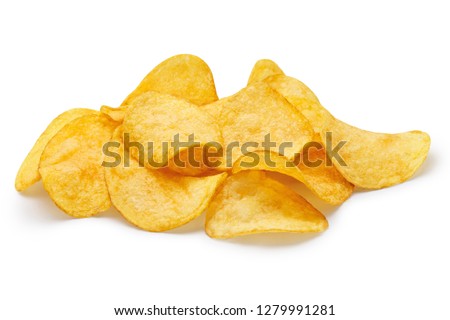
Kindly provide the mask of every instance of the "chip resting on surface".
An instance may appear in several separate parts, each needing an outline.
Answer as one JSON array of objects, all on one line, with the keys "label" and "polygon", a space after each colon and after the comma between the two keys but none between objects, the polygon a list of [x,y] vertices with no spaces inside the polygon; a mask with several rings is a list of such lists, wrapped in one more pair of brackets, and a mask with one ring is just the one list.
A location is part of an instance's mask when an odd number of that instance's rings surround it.
[{"label": "chip resting on surface", "polygon": [[[123,162],[118,165],[106,168],[106,180],[113,205],[129,222],[142,229],[150,231],[163,231],[172,229],[187,223],[200,215],[208,205],[216,190],[225,179],[227,173],[204,177],[193,177],[185,176],[172,172],[168,168],[158,169],[151,169],[139,166],[139,163],[124,152],[122,140],[123,136],[122,129],[120,126],[115,132],[112,140],[121,144],[116,152],[123,158],[130,157],[130,167],[124,167]],[[106,163],[113,159],[105,158]]]},{"label": "chip resting on surface", "polygon": [[327,165],[326,153],[324,149],[311,148],[307,158],[304,157],[294,161],[290,161],[285,157],[273,152],[269,153],[263,151],[255,152],[251,155],[244,155],[233,165],[233,174],[245,170],[262,170],[276,172],[289,176],[303,183],[316,195],[321,199],[332,205],[336,205],[340,204],[349,198],[353,191],[354,186],[350,183],[331,165]]},{"label": "chip resting on surface", "polygon": [[203,60],[196,56],[188,54],[181,54],[172,57],[164,61],[157,66],[147,75],[133,92],[123,101],[122,105],[127,105],[137,97],[143,93],[150,91],[155,91],[170,94],[187,100],[196,105],[203,105],[217,100],[218,98],[212,73],[209,67]]},{"label": "chip resting on surface", "polygon": [[337,119],[333,118],[326,124],[322,130],[322,139],[326,139],[327,133],[331,133],[330,141],[333,145],[341,141],[346,141],[345,145],[341,148],[339,153],[343,161],[342,163],[335,158],[332,159],[333,163],[346,179],[359,187],[373,189],[377,189],[394,185],[405,181],[413,175],[426,159],[430,146],[430,138],[427,133],[419,131],[413,131],[395,134],[378,133],[366,131],[349,125]]},{"label": "chip resting on surface", "polygon": [[339,151],[339,159],[329,155],[338,171],[351,183],[362,188],[377,189],[394,185],[403,182],[411,177],[423,163],[429,151],[430,141],[428,134],[418,131],[395,134],[369,132],[347,124],[335,118],[324,108],[311,90],[299,80],[283,75],[276,75],[263,80],[268,84],[296,107],[310,122],[316,133],[320,134],[322,142],[337,145],[344,142],[343,146]]},{"label": "chip resting on surface", "polygon": [[42,152],[47,144],[54,135],[68,123],[75,119],[85,115],[91,114],[96,112],[95,110],[80,108],[71,109],[61,114],[52,121],[38,139],[33,147],[23,162],[17,174],[15,182],[15,187],[17,191],[23,191],[25,190],[36,182],[40,180],[41,177],[39,173],[39,164]]},{"label": "chip resting on surface", "polygon": [[[194,146],[197,142],[200,147],[208,143],[213,142],[222,143],[222,139],[220,131],[216,121],[199,107],[185,100],[167,94],[163,94],[156,92],[148,92],[141,95],[131,102],[125,115],[123,126],[124,133],[129,134],[130,141],[140,143],[143,147],[144,158],[151,158],[154,163],[148,161],[144,161],[145,165],[152,168],[165,166],[175,155]],[[130,153],[137,159],[140,157],[137,154],[139,148],[133,148]],[[171,145],[177,140],[185,145],[179,145],[178,151]],[[149,141],[153,144],[152,148],[148,146]],[[190,142],[190,135],[192,138]]]},{"label": "chip resting on surface", "polygon": [[102,162],[104,156],[102,150],[103,144],[109,141],[117,124],[101,113],[97,113],[80,117],[70,122],[57,133],[49,142],[42,153],[39,170],[42,177],[44,187],[56,205],[64,212],[74,217],[88,217],[106,210],[110,207],[110,201],[104,175],[104,169]]},{"label": "chip resting on surface", "polygon": [[252,70],[248,80],[248,85],[252,84],[256,82],[262,81],[268,77],[271,76],[281,74],[279,75],[284,75],[284,73],[281,69],[274,61],[267,59],[261,59],[256,62]]},{"label": "chip resting on surface", "polygon": [[268,177],[261,171],[244,171],[228,177],[218,192],[214,197],[207,211],[205,228],[208,235],[213,238],[228,238],[251,234],[269,232],[296,232],[300,233],[324,231],[329,226],[325,217],[302,197],[284,185]]},{"label": "chip resting on surface", "polygon": [[[221,129],[225,148],[224,152],[226,159],[224,165],[231,168],[233,163],[246,152],[264,149],[262,144],[269,134],[271,140],[278,148],[284,143],[293,144],[282,150],[276,149],[289,159],[293,159],[297,153],[300,153],[304,145],[313,139],[313,131],[307,119],[280,95],[264,83],[260,82],[246,87],[234,95],[205,106],[201,109],[209,113],[213,118],[217,120]],[[247,142],[247,150],[242,149]],[[258,143],[258,146],[252,146],[253,143]]]}]

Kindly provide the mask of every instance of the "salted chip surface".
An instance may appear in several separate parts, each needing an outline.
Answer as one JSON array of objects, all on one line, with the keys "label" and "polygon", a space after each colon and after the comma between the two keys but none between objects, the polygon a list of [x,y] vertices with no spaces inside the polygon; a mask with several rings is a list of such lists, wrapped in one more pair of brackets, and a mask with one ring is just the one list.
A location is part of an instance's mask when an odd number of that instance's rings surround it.
[{"label": "salted chip surface", "polygon": [[127,105],[138,96],[148,91],[155,91],[172,95],[189,100],[192,104],[201,105],[210,103],[218,99],[212,73],[209,67],[203,60],[196,56],[188,54],[181,54],[172,57],[164,61],[157,66],[148,74],[131,94],[123,101],[122,105]]},{"label": "salted chip surface", "polygon": [[[153,168],[165,166],[175,155],[196,145],[200,147],[208,143],[213,142],[222,143],[221,133],[219,127],[214,119],[207,113],[199,107],[185,100],[167,94],[163,94],[156,92],[146,92],[132,101],[125,115],[123,126],[124,133],[129,134],[129,138],[130,142],[136,142],[143,146],[144,154],[144,158],[148,158],[144,162],[146,166]],[[130,153],[137,159],[139,159],[139,148],[133,148]],[[177,143],[178,149],[172,146]]]},{"label": "salted chip surface", "polygon": [[233,163],[241,156],[247,152],[262,150],[267,150],[262,144],[270,136],[270,143],[274,144],[273,150],[284,155],[289,159],[293,159],[302,149],[305,144],[313,139],[313,131],[307,119],[279,94],[264,83],[259,82],[248,86],[234,95],[205,106],[201,109],[212,115],[217,121],[221,129],[224,142],[224,164],[231,168]]},{"label": "salted chip surface", "polygon": [[427,133],[419,131],[413,131],[395,134],[379,133],[367,131],[354,127],[332,117],[322,129],[322,139],[326,140],[328,134],[330,142],[335,145],[345,140],[345,144],[339,151],[339,155],[343,161],[339,161],[337,157],[330,157],[336,167],[347,180],[357,186],[364,188],[377,189],[394,185],[405,181],[413,175],[426,159],[430,146],[430,138]]},{"label": "salted chip surface", "polygon": [[59,131],[67,124],[73,120],[82,116],[95,113],[97,111],[84,108],[75,108],[64,112],[54,119],[40,136],[32,148],[23,162],[17,174],[15,182],[15,187],[17,191],[23,191],[25,190],[36,182],[40,180],[39,165],[41,155],[45,147],[50,140]]},{"label": "salted chip surface", "polygon": [[207,211],[205,230],[208,235],[214,238],[228,238],[251,234],[269,232],[322,232],[329,226],[325,217],[302,197],[281,183],[265,176],[263,171],[243,171],[229,177],[225,181],[222,187],[214,197]]},{"label": "salted chip surface", "polygon": [[264,79],[264,82],[283,96],[307,118],[316,133],[320,133],[325,124],[332,115],[322,106],[314,93],[302,82],[294,78],[284,75],[274,75]]},{"label": "salted chip surface", "polygon": [[267,77],[280,74],[280,75],[284,75],[284,73],[281,69],[274,61],[267,59],[261,59],[256,62],[252,70],[248,80],[248,85],[257,82],[262,81]]},{"label": "salted chip surface", "polygon": [[[200,215],[208,205],[216,190],[226,177],[227,173],[204,177],[191,177],[178,174],[167,169],[151,169],[144,167],[140,167],[138,162],[124,152],[122,140],[123,130],[119,127],[115,132],[112,140],[121,144],[116,151],[123,160],[127,155],[130,159],[130,166],[126,167],[121,163],[117,166],[106,167],[106,180],[113,205],[129,222],[142,229],[149,231],[163,231],[172,229],[187,223]],[[105,161],[111,162],[115,159],[105,158]]]},{"label": "salted chip surface", "polygon": [[262,151],[256,152],[252,155],[244,155],[233,165],[233,174],[245,170],[262,170],[276,172],[289,176],[303,183],[316,195],[321,199],[332,205],[336,205],[340,204],[350,197],[355,187],[345,179],[336,169],[331,163],[327,164],[326,154],[325,149],[312,148],[308,150],[308,155],[290,162],[287,158],[276,153],[269,153]]},{"label": "salted chip surface", "polygon": [[43,186],[57,206],[66,213],[74,217],[88,217],[106,210],[110,207],[110,201],[104,175],[104,167],[102,166],[103,154],[102,150],[103,144],[109,141],[117,124],[101,113],[97,113],[80,117],[72,121],[62,128],[49,142],[42,153],[39,170],[42,177]]}]

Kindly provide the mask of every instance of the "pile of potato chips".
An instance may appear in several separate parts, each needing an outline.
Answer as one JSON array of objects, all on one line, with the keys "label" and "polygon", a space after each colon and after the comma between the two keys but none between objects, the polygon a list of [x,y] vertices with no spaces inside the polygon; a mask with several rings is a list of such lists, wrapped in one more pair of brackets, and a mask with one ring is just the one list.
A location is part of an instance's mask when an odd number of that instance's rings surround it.
[{"label": "pile of potato chips", "polygon": [[[226,238],[262,232],[321,232],[329,226],[326,218],[300,195],[281,182],[265,174],[269,171],[287,175],[301,182],[323,201],[333,205],[342,204],[352,193],[355,187],[377,189],[400,183],[411,177],[425,160],[430,146],[429,135],[419,130],[396,134],[373,133],[351,126],[333,117],[321,104],[313,92],[302,82],[286,75],[272,60],[260,60],[255,64],[246,87],[230,97],[218,98],[211,70],[205,62],[196,56],[183,54],[169,58],[153,69],[118,108],[102,106],[100,111],[88,109],[71,109],[56,117],[39,138],[19,169],[15,185],[17,191],[23,191],[42,178],[44,187],[56,205],[67,214],[74,217],[91,217],[114,206],[126,220],[140,228],[150,231],[165,231],[184,225],[206,211],[205,233],[214,238]],[[251,152],[244,152],[242,148],[233,148],[224,155],[217,153],[216,160],[223,159],[218,166],[204,160],[204,149],[212,140],[223,147],[235,143],[252,143]],[[271,143],[278,145],[289,142],[291,146],[282,152],[270,151],[253,143],[263,141],[269,134]],[[190,135],[195,135],[195,143],[186,143],[176,151],[163,147],[164,143],[171,144],[176,136],[182,141],[189,141]],[[161,166],[150,165],[143,156],[151,151],[154,162]],[[327,146],[340,144],[339,155],[329,154],[335,151]],[[249,161],[270,157],[271,161],[257,161],[250,167]],[[191,160],[192,155],[199,165],[193,166]],[[114,147],[116,152],[111,153],[109,147]]]}]

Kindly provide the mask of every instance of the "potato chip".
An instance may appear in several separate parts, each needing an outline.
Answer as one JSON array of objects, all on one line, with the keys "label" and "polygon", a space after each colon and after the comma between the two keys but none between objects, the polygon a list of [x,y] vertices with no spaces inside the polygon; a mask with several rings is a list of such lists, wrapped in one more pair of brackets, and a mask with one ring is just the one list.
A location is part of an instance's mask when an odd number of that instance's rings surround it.
[{"label": "potato chip", "polygon": [[[166,94],[150,91],[141,95],[131,102],[125,116],[123,124],[124,128],[124,132],[129,134],[130,141],[137,142],[143,146],[144,158],[151,159],[153,163],[149,161],[144,161],[146,166],[153,168],[160,166],[164,166],[177,154],[194,146],[198,143],[200,147],[210,142],[216,142],[221,144],[222,140],[219,128],[215,121],[204,111],[197,106],[185,100]],[[178,151],[171,145],[177,140],[185,145],[178,144]],[[138,160],[137,148],[133,148],[131,154]]]},{"label": "potato chip", "polygon": [[378,133],[366,131],[349,125],[332,117],[322,129],[322,139],[327,140],[327,133],[331,133],[330,139],[329,143],[337,144],[342,141],[347,143],[339,150],[339,156],[342,158],[343,162],[335,157],[330,157],[337,168],[347,180],[359,187],[373,189],[377,189],[394,185],[405,181],[413,175],[426,159],[430,146],[430,138],[427,133],[419,131],[413,131],[395,134]]},{"label": "potato chip", "polygon": [[280,74],[280,75],[284,75],[284,73],[281,69],[276,63],[271,60],[267,59],[262,59],[258,61],[257,61],[252,70],[248,80],[248,85],[252,84],[256,82],[262,81],[267,77]]},{"label": "potato chip", "polygon": [[279,182],[265,176],[262,171],[243,171],[226,179],[222,187],[214,197],[207,211],[205,228],[208,235],[213,238],[228,238],[251,234],[267,232],[322,232],[329,226],[325,217],[302,197]]},{"label": "potato chip", "polygon": [[305,155],[295,163],[276,153],[269,153],[262,151],[256,152],[252,155],[244,155],[233,165],[233,174],[245,170],[263,170],[281,173],[289,176],[303,183],[315,194],[321,199],[332,205],[337,205],[342,203],[351,195],[354,188],[336,169],[335,167],[327,164],[326,153],[324,148],[320,149],[314,148],[309,148],[308,156]]},{"label": "potato chip", "polygon": [[[208,112],[217,120],[222,131],[222,136],[224,140],[224,151],[226,159],[226,166],[230,167],[238,158],[247,152],[265,149],[262,144],[270,134],[270,142],[276,143],[274,148],[289,159],[293,159],[302,149],[305,144],[313,139],[313,131],[307,119],[280,95],[264,83],[258,82],[243,89],[234,95],[205,106],[201,109]],[[242,147],[247,144],[246,150]]]},{"label": "potato chip", "polygon": [[324,125],[331,116],[331,115],[320,103],[318,99],[312,91],[302,82],[294,78],[283,75],[275,75],[264,79],[264,82],[283,96],[308,119],[316,133],[320,133]]},{"label": "potato chip", "polygon": [[125,114],[125,112],[127,108],[123,106],[116,108],[111,107],[103,105],[104,106],[101,106],[100,112],[106,115],[114,121],[119,123],[123,122]]},{"label": "potato chip", "polygon": [[52,121],[38,139],[33,147],[23,162],[17,174],[15,182],[15,187],[17,191],[23,191],[41,179],[39,172],[39,164],[42,152],[49,141],[52,137],[68,123],[75,119],[85,115],[94,113],[97,111],[81,108],[71,109],[61,114]]},{"label": "potato chip", "polygon": [[113,131],[117,124],[101,113],[97,113],[80,117],[70,122],[57,133],[49,142],[42,153],[39,170],[42,177],[44,188],[58,207],[66,213],[74,217],[88,217],[106,210],[110,207],[110,200],[104,176],[104,168],[101,164],[103,159],[102,146],[110,140]]},{"label": "potato chip", "polygon": [[[130,158],[130,166],[126,167],[122,164],[106,168],[106,180],[113,205],[129,222],[142,229],[150,231],[163,231],[175,228],[187,223],[200,215],[208,205],[217,188],[226,177],[227,173],[205,177],[190,177],[177,174],[166,168],[162,169],[151,169],[144,167],[140,167],[136,160]],[[112,140],[120,143],[117,153],[123,158],[128,155],[124,151],[122,140],[122,129],[120,126],[115,132]],[[105,157],[105,161],[111,160]]]},{"label": "potato chip", "polygon": [[336,119],[324,108],[311,90],[301,82],[291,77],[277,75],[268,78],[264,81],[281,94],[297,108],[311,123],[315,131],[320,133],[322,142],[327,143],[327,133],[331,134],[334,144],[345,143],[339,151],[339,156],[343,161],[330,154],[329,155],[337,169],[348,181],[355,185],[364,188],[377,189],[400,183],[410,178],[425,160],[430,146],[430,139],[427,134],[419,131],[413,131],[408,133],[394,134],[375,133],[356,128]]},{"label": "potato chip", "polygon": [[142,81],[138,86],[125,100],[121,105],[128,105],[138,96],[148,91],[156,91],[161,93],[165,93],[189,100],[192,103],[198,105],[208,104],[218,99],[212,73],[209,67],[203,60],[196,56],[187,54],[180,54],[172,57],[164,61],[154,68]]}]

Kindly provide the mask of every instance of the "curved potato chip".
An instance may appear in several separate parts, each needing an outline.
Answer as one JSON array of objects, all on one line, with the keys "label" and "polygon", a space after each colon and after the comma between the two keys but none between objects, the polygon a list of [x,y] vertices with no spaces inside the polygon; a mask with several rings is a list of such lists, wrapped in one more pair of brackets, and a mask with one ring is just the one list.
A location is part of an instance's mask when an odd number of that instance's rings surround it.
[{"label": "curved potato chip", "polygon": [[[133,148],[130,153],[137,159],[142,159],[142,157],[136,155],[138,151],[148,156],[147,159],[152,159],[153,164],[148,161],[144,161],[146,166],[152,168],[164,166],[177,154],[196,145],[202,146],[210,142],[222,142],[219,128],[215,122],[206,112],[202,111],[199,107],[184,100],[167,94],[163,94],[156,92],[146,92],[131,102],[125,116],[123,124],[124,132],[128,134],[130,141],[137,142],[142,146],[143,151],[139,151],[138,148]],[[178,150],[171,145],[177,141],[184,144],[178,143]]]},{"label": "curved potato chip", "polygon": [[[106,168],[106,180],[113,205],[129,222],[142,229],[149,231],[166,231],[180,226],[187,223],[200,215],[208,205],[217,188],[228,174],[224,173],[218,175],[205,177],[190,177],[177,174],[167,169],[150,169],[140,166],[136,160],[131,159],[129,167],[124,167],[123,164]],[[118,152],[122,159],[127,156],[124,151],[122,140],[122,128],[119,127],[115,132],[112,140],[121,143]]]},{"label": "curved potato chip", "polygon": [[100,112],[106,115],[114,121],[119,123],[123,122],[125,114],[126,109],[127,108],[123,106],[116,108],[111,107],[104,105],[100,107]]},{"label": "curved potato chip", "polygon": [[187,100],[197,105],[201,105],[213,102],[218,99],[212,73],[209,67],[203,60],[196,56],[188,54],[181,54],[172,57],[164,61],[154,68],[142,81],[138,86],[124,101],[121,105],[127,105],[138,96],[148,91],[156,91],[162,93],[170,94]]},{"label": "curved potato chip", "polygon": [[49,142],[42,153],[39,170],[42,177],[44,187],[56,205],[66,213],[74,217],[88,217],[108,209],[111,205],[104,175],[104,168],[101,164],[103,157],[102,148],[104,144],[110,140],[113,130],[117,125],[104,115],[98,112],[96,114],[88,115],[73,120],[60,130]]},{"label": "curved potato chip", "polygon": [[95,110],[80,108],[71,109],[61,114],[52,121],[40,136],[23,162],[17,174],[15,182],[15,187],[17,191],[23,191],[41,179],[39,172],[39,164],[42,152],[49,141],[52,137],[68,123],[75,119],[85,115],[91,114],[96,112]]},{"label": "curved potato chip", "polygon": [[342,160],[330,154],[329,155],[338,171],[350,182],[355,185],[364,188],[376,189],[390,186],[405,181],[413,175],[424,161],[429,150],[430,140],[428,134],[418,131],[396,134],[390,134],[370,132],[354,127],[334,118],[320,103],[316,96],[308,87],[298,80],[287,76],[277,75],[268,78],[264,81],[286,98],[310,121],[316,132],[320,133],[322,143],[327,143],[327,133],[331,133],[331,137],[337,144],[341,142],[345,143],[339,151],[339,155]]},{"label": "curved potato chip", "polygon": [[332,117],[322,129],[322,139],[327,139],[327,133],[330,132],[331,136],[328,143],[346,141],[345,145],[339,150],[339,154],[343,161],[334,157],[330,157],[336,167],[348,181],[362,188],[376,189],[391,186],[405,181],[413,175],[425,160],[430,147],[430,138],[427,133],[419,131],[413,131],[395,134],[378,133],[366,131],[349,125]]},{"label": "curved potato chip", "polygon": [[[247,152],[266,149],[262,144],[270,134],[270,140],[280,152],[289,159],[293,159],[302,150],[303,146],[313,138],[313,131],[307,119],[299,112],[285,99],[265,83],[258,82],[243,89],[234,95],[205,106],[201,108],[212,115],[218,122],[221,129],[224,142],[224,153],[226,157],[226,166],[230,168],[239,157],[246,153],[243,147],[247,143]],[[253,147],[249,144],[258,144]],[[287,145],[292,142],[291,146]]]},{"label": "curved potato chip", "polygon": [[[326,154],[325,149],[308,148],[308,158],[300,159],[298,164],[276,153],[269,153],[262,151],[256,152],[251,155],[244,155],[233,165],[233,174],[245,170],[263,170],[281,173],[289,176],[303,183],[315,194],[321,199],[332,205],[336,205],[340,204],[350,197],[354,188],[331,164],[327,164]],[[259,159],[255,162],[255,155]]]},{"label": "curved potato chip", "polygon": [[309,120],[316,133],[320,133],[324,125],[328,120],[332,116],[320,103],[315,94],[302,82],[294,78],[283,75],[275,75],[264,79],[264,82],[283,96]]},{"label": "curved potato chip", "polygon": [[267,59],[261,59],[256,62],[252,70],[248,80],[248,85],[252,84],[256,82],[262,81],[267,77],[279,74],[284,75],[284,73],[281,69],[274,61]]},{"label": "curved potato chip", "polygon": [[227,238],[251,234],[267,232],[322,232],[329,226],[326,218],[316,209],[298,194],[279,182],[264,176],[263,171],[244,171],[231,176],[225,181],[222,187],[214,197],[207,211],[205,228],[208,235],[213,238]]}]

